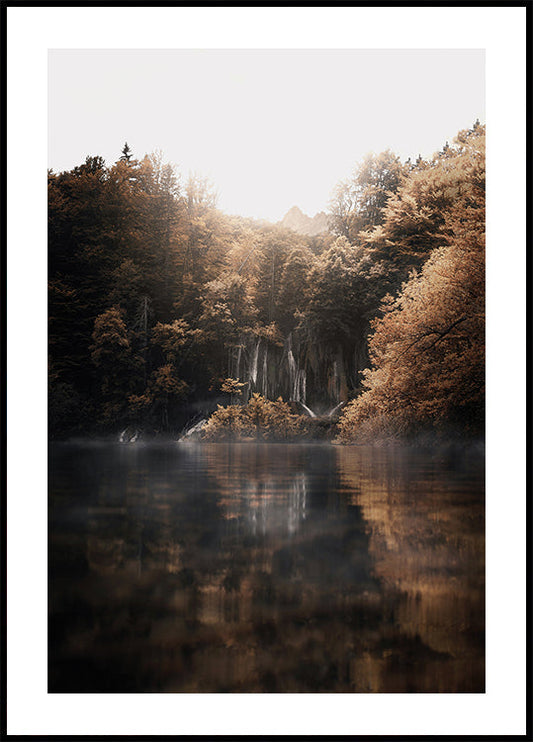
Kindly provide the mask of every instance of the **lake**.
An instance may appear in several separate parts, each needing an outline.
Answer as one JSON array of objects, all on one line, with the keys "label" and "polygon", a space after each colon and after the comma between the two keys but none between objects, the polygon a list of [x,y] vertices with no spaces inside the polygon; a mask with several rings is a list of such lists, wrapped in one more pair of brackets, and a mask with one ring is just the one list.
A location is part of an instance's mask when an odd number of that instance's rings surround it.
[{"label": "lake", "polygon": [[485,592],[484,455],[481,449],[378,448],[321,444],[201,443],[119,443],[89,442],[49,445],[49,692],[142,692],[325,693],[483,692],[485,687]]}]

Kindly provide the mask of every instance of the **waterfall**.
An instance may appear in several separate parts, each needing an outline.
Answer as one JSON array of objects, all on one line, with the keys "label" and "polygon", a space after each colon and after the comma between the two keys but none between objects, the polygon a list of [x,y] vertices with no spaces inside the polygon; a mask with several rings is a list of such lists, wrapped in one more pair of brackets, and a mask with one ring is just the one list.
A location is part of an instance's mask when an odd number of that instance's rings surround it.
[{"label": "waterfall", "polygon": [[305,411],[307,412],[310,417],[315,418],[316,416],[316,414],[308,407],[302,402],[300,400],[300,404]]},{"label": "waterfall", "polygon": [[347,379],[342,348],[334,345],[316,345],[296,331],[286,335],[284,345],[253,335],[240,338],[233,351],[233,378],[237,378],[246,383],[242,399],[245,403],[253,393],[258,393],[268,399],[281,397],[285,400],[306,404],[308,402],[325,414],[340,402],[348,400],[348,392],[353,384],[351,377]]},{"label": "waterfall", "polygon": [[296,369],[296,363],[291,349],[288,352],[288,359],[290,375],[290,379],[293,380]]},{"label": "waterfall", "polygon": [[137,429],[133,429],[127,426],[120,434],[119,439],[118,439],[120,443],[128,443],[135,442],[139,439],[140,435],[140,431]]},{"label": "waterfall", "polygon": [[342,401],[330,410],[327,416],[330,418],[333,417],[333,416],[337,410],[341,410],[340,409],[344,404],[344,402]]},{"label": "waterfall", "polygon": [[339,364],[337,359],[334,359],[332,367],[332,372],[328,379],[328,392],[331,399],[337,403],[339,402],[340,396],[340,381]]},{"label": "waterfall", "polygon": [[286,351],[289,379],[289,384],[288,384],[290,399],[294,401],[301,402],[305,401],[306,397],[306,372],[304,368],[300,368],[299,363],[295,358],[292,347],[292,332],[287,339],[287,353]]},{"label": "waterfall", "polygon": [[286,350],[289,376],[289,394],[291,399],[297,399],[298,393],[297,387],[298,383],[298,371],[297,366],[292,349],[292,333],[289,333],[286,343],[287,351]]},{"label": "waterfall", "polygon": [[249,378],[253,383],[255,385],[257,381],[258,362],[259,350],[261,341],[260,337],[256,343],[252,356],[251,363],[249,371]]},{"label": "waterfall", "polygon": [[234,375],[234,378],[240,379],[240,368],[242,349],[242,343],[240,342],[238,346],[237,358],[236,365],[236,371]]},{"label": "waterfall", "polygon": [[298,373],[296,363],[291,349],[289,349],[287,354],[289,371],[289,384],[291,391],[291,398],[298,400]]},{"label": "waterfall", "polygon": [[[246,402],[255,391],[268,399],[275,399],[281,397],[285,400],[304,404],[308,402],[326,415],[339,413],[339,409],[331,410],[342,401],[346,402],[354,383],[351,375],[346,372],[343,348],[338,344],[315,344],[298,331],[294,331],[285,336],[283,346],[255,335],[240,338],[240,346],[234,345],[233,365],[238,365],[233,377],[247,383],[243,391],[243,401]],[[352,366],[350,353],[350,368]]]},{"label": "waterfall", "polygon": [[294,381],[292,396],[292,399],[298,402],[303,402],[305,399],[305,393],[306,377],[305,370],[298,368],[296,371]]},{"label": "waterfall", "polygon": [[266,345],[265,348],[263,360],[262,386],[262,393],[263,397],[267,398],[268,394],[268,345]]},{"label": "waterfall", "polygon": [[199,438],[199,434],[203,428],[207,423],[207,419],[201,419],[191,427],[185,430],[180,437],[177,442],[181,442],[193,440]]},{"label": "waterfall", "polygon": [[306,373],[304,369],[298,369],[296,383],[296,392],[295,397],[296,401],[302,402],[305,401],[306,395]]}]

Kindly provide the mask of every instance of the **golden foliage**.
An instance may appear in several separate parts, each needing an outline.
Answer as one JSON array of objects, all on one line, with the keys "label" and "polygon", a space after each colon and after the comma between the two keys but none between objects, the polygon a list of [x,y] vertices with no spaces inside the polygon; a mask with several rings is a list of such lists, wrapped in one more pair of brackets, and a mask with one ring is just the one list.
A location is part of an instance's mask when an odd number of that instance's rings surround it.
[{"label": "golden foliage", "polygon": [[283,346],[283,338],[278,327],[275,322],[274,322],[262,327],[258,326],[255,328],[254,333],[258,338],[264,338],[267,342],[280,347]]},{"label": "golden foliage", "polygon": [[461,190],[444,217],[441,232],[442,246],[435,249],[419,273],[413,272],[396,299],[389,297],[382,304],[383,317],[372,322],[374,333],[369,344],[372,368],[364,372],[364,392],[347,406],[339,422],[339,439],[345,442],[370,440],[378,431],[381,437],[398,436],[423,428],[439,429],[453,424],[471,432],[481,432],[484,419],[484,331],[485,324],[484,181],[480,176],[483,160],[483,137],[479,136],[462,164],[471,177],[461,176]]},{"label": "golden foliage", "polygon": [[252,438],[262,440],[287,440],[305,435],[308,431],[307,424],[307,418],[293,414],[289,405],[279,398],[275,401],[268,400],[256,393],[252,396],[247,405],[239,406],[218,407],[202,430],[202,438],[206,440],[241,439]]},{"label": "golden foliage", "polygon": [[106,364],[114,364],[130,352],[130,345],[127,335],[126,327],[119,309],[114,307],[105,311],[95,319],[94,330],[92,335],[93,343],[91,347],[91,357],[95,366],[100,366]]},{"label": "golden foliage", "polygon": [[167,325],[160,322],[156,324],[152,332],[152,338],[153,344],[159,346],[162,350],[168,362],[175,362],[179,356],[181,350],[189,338],[190,334],[190,329],[188,323],[182,319],[177,319]]},{"label": "golden foliage", "polygon": [[238,379],[228,378],[224,380],[221,386],[221,391],[228,394],[241,396],[243,387],[245,387],[247,383],[240,382]]}]

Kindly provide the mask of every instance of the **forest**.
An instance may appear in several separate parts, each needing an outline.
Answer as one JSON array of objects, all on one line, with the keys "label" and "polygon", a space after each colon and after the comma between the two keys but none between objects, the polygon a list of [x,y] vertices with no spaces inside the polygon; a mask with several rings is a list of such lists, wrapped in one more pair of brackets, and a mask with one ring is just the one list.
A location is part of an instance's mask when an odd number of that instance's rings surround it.
[{"label": "forest", "polygon": [[424,433],[440,436],[476,437],[483,434],[485,358],[485,127],[477,122],[432,156],[404,162],[390,150],[367,156],[333,192],[327,216],[327,231],[309,236],[278,225],[224,213],[217,208],[216,188],[206,179],[192,174],[186,179],[157,152],[137,158],[126,143],[114,165],[95,155],[68,172],[48,172],[49,430],[50,438],[132,435],[177,437],[206,418],[200,433],[203,439],[242,438],[286,440],[324,438],[344,444],[404,439]]}]

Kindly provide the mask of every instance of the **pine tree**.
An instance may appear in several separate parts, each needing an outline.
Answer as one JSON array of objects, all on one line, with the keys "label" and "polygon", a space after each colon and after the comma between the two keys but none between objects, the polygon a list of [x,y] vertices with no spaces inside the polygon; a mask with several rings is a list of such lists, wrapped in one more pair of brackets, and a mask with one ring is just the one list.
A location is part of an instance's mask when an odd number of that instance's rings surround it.
[{"label": "pine tree", "polygon": [[127,142],[126,142],[122,150],[122,155],[120,158],[121,162],[122,161],[130,162],[132,156],[132,152]]}]

